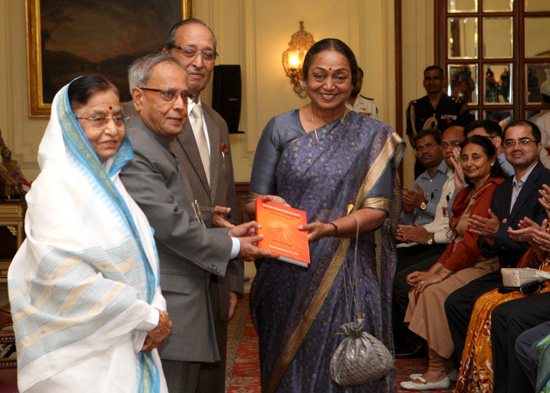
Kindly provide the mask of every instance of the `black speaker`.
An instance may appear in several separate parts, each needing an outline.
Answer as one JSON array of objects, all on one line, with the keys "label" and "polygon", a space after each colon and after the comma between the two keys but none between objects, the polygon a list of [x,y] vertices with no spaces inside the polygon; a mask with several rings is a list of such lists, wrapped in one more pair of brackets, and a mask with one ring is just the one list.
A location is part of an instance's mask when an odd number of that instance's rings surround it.
[{"label": "black speaker", "polygon": [[240,65],[218,65],[214,67],[213,83],[212,108],[220,114],[227,124],[229,133],[244,133],[239,130],[239,124],[241,108],[241,97],[242,93]]}]

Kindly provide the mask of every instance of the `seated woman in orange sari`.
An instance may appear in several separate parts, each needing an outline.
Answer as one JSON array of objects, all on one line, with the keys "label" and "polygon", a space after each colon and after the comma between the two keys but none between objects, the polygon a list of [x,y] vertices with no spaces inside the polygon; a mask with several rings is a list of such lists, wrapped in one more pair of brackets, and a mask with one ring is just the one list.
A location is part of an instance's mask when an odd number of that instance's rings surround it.
[{"label": "seated woman in orange sari", "polygon": [[[506,293],[500,293],[496,289],[483,294],[475,303],[469,325],[464,350],[462,354],[455,393],[465,393],[476,392],[491,393],[493,389],[493,363],[491,339],[491,314],[496,307],[505,302],[528,296],[517,291]],[[544,250],[545,244],[541,236],[537,236],[537,232],[547,232],[547,220],[543,221],[542,228],[528,218],[520,222],[521,229],[515,230],[510,230],[510,235],[517,241],[521,235],[523,242],[527,239],[532,246],[526,253],[517,266],[519,268],[527,267],[550,271],[550,254]],[[543,185],[544,189],[539,191],[543,197],[539,200],[543,206],[550,207],[550,187]],[[538,293],[550,292],[550,282],[546,281]],[[550,218],[550,209],[546,209]]]},{"label": "seated woman in orange sari", "polygon": [[414,287],[409,294],[410,302],[406,313],[405,322],[413,332],[426,339],[429,349],[429,367],[422,375],[413,375],[410,381],[400,383],[405,390],[420,390],[447,389],[451,383],[446,373],[454,347],[444,311],[444,301],[450,293],[477,278],[497,270],[499,266],[497,258],[487,258],[482,255],[477,243],[478,236],[469,230],[468,219],[471,215],[487,216],[493,192],[497,185],[503,182],[503,173],[496,159],[496,150],[488,138],[474,136],[462,142],[462,151],[460,157],[466,178],[470,185],[458,193],[453,204],[450,222],[453,237],[446,250],[438,261],[427,271],[417,271],[410,274],[407,278],[408,283]]}]

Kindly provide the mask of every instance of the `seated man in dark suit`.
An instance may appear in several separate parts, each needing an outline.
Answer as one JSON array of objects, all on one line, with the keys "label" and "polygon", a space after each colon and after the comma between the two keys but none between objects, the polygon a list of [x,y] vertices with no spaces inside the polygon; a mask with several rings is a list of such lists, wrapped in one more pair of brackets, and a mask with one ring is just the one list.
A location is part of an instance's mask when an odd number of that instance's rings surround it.
[{"label": "seated man in dark suit", "polygon": [[188,98],[192,98],[193,94],[189,89],[186,70],[174,57],[164,54],[153,54],[137,60],[130,66],[129,75],[135,114],[133,125],[127,131],[134,148],[134,157],[122,170],[120,176],[129,193],[142,209],[154,230],[160,265],[162,289],[173,324],[172,333],[161,347],[160,355],[170,393],[196,393],[201,363],[220,361],[216,339],[209,288],[211,274],[224,278],[229,261],[235,257],[250,260],[265,256],[270,258],[277,257],[254,246],[262,237],[254,236],[257,224],[253,222],[229,228],[204,228],[197,206],[193,202],[191,186],[180,164],[170,149],[170,143],[178,136],[186,122]]},{"label": "seated man in dark suit", "polygon": [[540,325],[543,332],[534,333],[539,335],[550,334],[547,330],[548,325],[543,324],[550,320],[550,292],[545,292],[524,297],[500,304],[492,311],[491,337],[493,358],[494,386],[493,393],[515,393],[519,392],[530,393],[536,393],[530,381],[530,377],[523,366],[523,362],[516,352],[516,342],[522,334]]},{"label": "seated man in dark suit", "polygon": [[[511,337],[522,331],[515,343],[515,354],[523,371],[519,378],[523,380],[528,379],[532,386],[525,386],[525,392],[541,392],[545,386],[550,386],[550,369],[547,364],[550,359],[548,347],[548,337],[550,333],[550,314],[546,305],[550,300],[547,296],[539,298],[542,306],[541,313],[538,318],[549,318],[545,322],[533,327],[532,326],[537,320],[532,318],[531,304],[524,304],[530,308],[523,314],[518,317],[512,316],[504,310],[500,309],[501,321],[510,322],[513,328],[505,327],[506,334],[515,330]],[[546,250],[550,250],[550,236],[547,225],[540,228],[527,227],[510,233],[514,236],[526,236],[533,247],[533,260],[541,263],[540,267],[545,269],[550,257],[550,253]],[[540,201],[545,208],[550,218],[550,186],[546,185],[539,192],[542,197]],[[544,285],[540,291],[528,296],[541,296],[548,292]],[[525,317],[529,318],[528,324],[524,322]],[[511,373],[518,373],[517,369]],[[515,364],[515,359],[511,362]],[[533,230],[530,234],[529,229]],[[539,350],[541,354],[539,359]]]},{"label": "seated man in dark suit", "polygon": [[[541,147],[540,131],[537,126],[527,121],[518,120],[510,123],[504,133],[504,142],[507,161],[513,166],[515,174],[497,187],[493,195],[489,217],[472,216],[469,222],[470,230],[481,235],[479,242],[482,252],[487,255],[494,253],[498,255],[501,267],[515,267],[530,246],[528,242],[513,240],[507,230],[517,228],[519,221],[527,217],[540,224],[546,216],[546,211],[538,201],[539,195],[537,191],[550,182],[550,170],[546,169],[538,160]],[[449,295],[445,303],[446,314],[458,358],[461,357],[473,306],[478,297],[491,290],[502,286],[502,277],[499,270],[473,281]]]},{"label": "seated man in dark suit", "polygon": [[[550,333],[550,292],[541,291],[497,305],[491,315],[491,340],[493,357],[494,383],[494,392],[507,393],[518,392],[535,393],[534,385],[537,380],[537,370],[538,360],[536,342],[542,339]],[[548,262],[549,255],[546,251],[550,245],[550,238],[547,225],[539,226],[527,220],[520,230],[509,231],[511,236],[516,239],[527,240],[534,248],[534,259],[543,266]],[[550,199],[549,188],[546,184],[539,192],[542,196],[541,203],[545,208],[548,217],[550,217],[549,201]],[[544,363],[540,365],[541,376],[549,373],[546,353]],[[523,345],[531,341],[531,359],[525,359],[525,354],[530,351],[524,347],[521,352],[523,337]],[[535,366],[533,370],[529,369],[528,365]],[[542,388],[535,391],[543,391]]]}]

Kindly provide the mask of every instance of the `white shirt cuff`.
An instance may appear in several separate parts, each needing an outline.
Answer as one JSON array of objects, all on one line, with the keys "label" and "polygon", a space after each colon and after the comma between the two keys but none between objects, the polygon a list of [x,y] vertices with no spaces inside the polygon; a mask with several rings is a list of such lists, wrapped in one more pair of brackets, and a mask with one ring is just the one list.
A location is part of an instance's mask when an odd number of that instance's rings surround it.
[{"label": "white shirt cuff", "polygon": [[230,256],[230,260],[233,259],[235,259],[238,255],[240,251],[240,242],[238,238],[232,237],[231,236],[232,242],[233,242]]},{"label": "white shirt cuff", "polygon": [[435,232],[434,235],[434,241],[435,243],[445,245],[443,244],[448,244],[450,240],[447,236],[447,230],[442,230],[444,231]]}]

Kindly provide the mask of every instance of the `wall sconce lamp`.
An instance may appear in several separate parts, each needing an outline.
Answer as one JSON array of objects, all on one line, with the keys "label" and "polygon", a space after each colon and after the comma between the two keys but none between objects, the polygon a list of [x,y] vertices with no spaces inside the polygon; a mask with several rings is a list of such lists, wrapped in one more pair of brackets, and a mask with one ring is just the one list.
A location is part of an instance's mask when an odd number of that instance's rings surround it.
[{"label": "wall sconce lamp", "polygon": [[306,54],[309,49],[315,42],[311,33],[304,30],[304,22],[300,20],[300,30],[292,35],[291,41],[289,43],[289,48],[283,52],[282,59],[283,65],[286,75],[291,79],[291,83],[295,92],[302,98],[306,97],[306,93],[305,88],[302,83],[303,79],[302,72],[303,62]]}]

